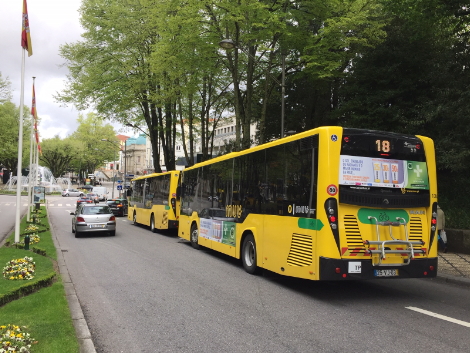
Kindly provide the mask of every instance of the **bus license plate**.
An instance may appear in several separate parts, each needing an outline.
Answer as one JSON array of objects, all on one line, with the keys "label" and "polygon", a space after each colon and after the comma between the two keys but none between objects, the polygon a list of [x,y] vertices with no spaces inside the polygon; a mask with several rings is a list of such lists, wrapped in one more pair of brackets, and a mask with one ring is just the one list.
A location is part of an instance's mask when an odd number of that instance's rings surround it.
[{"label": "bus license plate", "polygon": [[374,270],[374,275],[377,277],[390,277],[397,276],[399,275],[398,270],[399,269],[384,269],[382,270]]}]

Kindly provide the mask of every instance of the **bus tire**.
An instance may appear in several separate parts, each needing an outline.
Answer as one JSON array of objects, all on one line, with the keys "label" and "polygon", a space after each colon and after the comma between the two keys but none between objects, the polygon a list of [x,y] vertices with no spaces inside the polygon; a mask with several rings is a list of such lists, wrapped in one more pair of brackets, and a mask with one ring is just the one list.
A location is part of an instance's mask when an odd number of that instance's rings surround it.
[{"label": "bus tire", "polygon": [[150,228],[151,232],[155,233],[156,232],[155,223],[154,217],[152,214],[150,222]]},{"label": "bus tire", "polygon": [[250,274],[256,274],[260,271],[256,264],[257,262],[256,244],[254,238],[252,234],[248,234],[244,239],[241,251],[241,258],[243,266],[246,272]]},{"label": "bus tire", "polygon": [[194,249],[200,249],[200,245],[198,244],[198,240],[199,234],[198,229],[196,224],[193,224],[191,227],[190,238],[191,244]]},{"label": "bus tire", "polygon": [[133,217],[133,225],[137,225],[136,217],[136,213],[134,210]]}]

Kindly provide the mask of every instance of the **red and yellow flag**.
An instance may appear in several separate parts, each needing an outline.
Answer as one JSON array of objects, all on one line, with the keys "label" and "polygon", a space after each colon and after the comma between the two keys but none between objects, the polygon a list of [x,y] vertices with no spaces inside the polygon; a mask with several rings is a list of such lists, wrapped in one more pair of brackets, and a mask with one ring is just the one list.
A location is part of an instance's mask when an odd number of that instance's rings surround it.
[{"label": "red and yellow flag", "polygon": [[33,116],[34,120],[34,133],[37,146],[38,150],[42,156],[42,152],[41,147],[39,141],[38,124],[38,120],[36,107],[35,88],[34,84],[33,82],[32,100],[31,115]]},{"label": "red and yellow flag", "polygon": [[23,4],[22,25],[21,46],[28,51],[28,56],[30,56],[33,54],[31,41],[29,24],[26,0],[23,0]]}]

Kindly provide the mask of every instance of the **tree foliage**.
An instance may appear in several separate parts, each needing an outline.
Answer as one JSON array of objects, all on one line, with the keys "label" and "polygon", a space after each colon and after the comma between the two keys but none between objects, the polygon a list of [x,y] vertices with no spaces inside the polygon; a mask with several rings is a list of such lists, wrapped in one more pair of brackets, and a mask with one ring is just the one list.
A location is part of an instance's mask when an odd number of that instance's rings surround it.
[{"label": "tree foliage", "polygon": [[[160,171],[159,159],[163,153],[166,169],[174,169],[174,151],[176,138],[181,137],[189,164],[194,160],[196,139],[201,140],[202,153],[209,157],[214,130],[224,116],[235,115],[237,136],[230,144],[234,150],[251,146],[249,130],[251,123],[256,123],[259,131],[256,142],[261,143],[277,138],[286,131],[298,132],[318,126],[332,124],[426,135],[436,140],[437,160],[441,181],[453,173],[463,176],[468,175],[470,162],[468,86],[469,82],[469,6],[459,0],[125,0],[83,0],[81,19],[85,31],[81,41],[64,45],[60,50],[71,72],[67,89],[58,96],[61,101],[76,104],[79,108],[94,107],[99,115],[125,123],[147,126],[152,145],[156,171]],[[281,132],[281,88],[285,89],[285,129]],[[237,47],[226,51],[219,48],[219,41],[231,38]],[[281,58],[285,59],[286,84],[282,87]]]}]

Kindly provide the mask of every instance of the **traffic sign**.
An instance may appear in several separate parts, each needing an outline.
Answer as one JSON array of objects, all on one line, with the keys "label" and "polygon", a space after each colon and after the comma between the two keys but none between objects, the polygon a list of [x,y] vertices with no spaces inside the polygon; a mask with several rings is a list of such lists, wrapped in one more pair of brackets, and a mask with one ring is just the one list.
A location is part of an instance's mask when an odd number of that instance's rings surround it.
[{"label": "traffic sign", "polygon": [[122,190],[122,185],[117,185],[117,190]]}]

